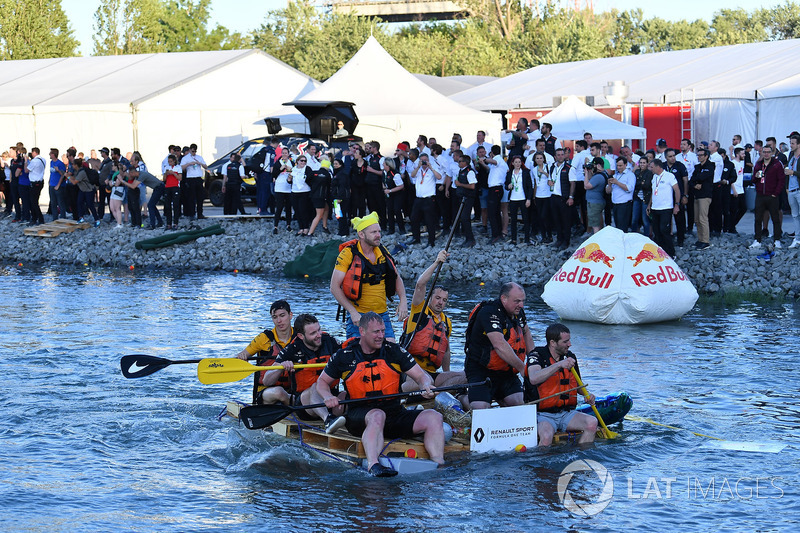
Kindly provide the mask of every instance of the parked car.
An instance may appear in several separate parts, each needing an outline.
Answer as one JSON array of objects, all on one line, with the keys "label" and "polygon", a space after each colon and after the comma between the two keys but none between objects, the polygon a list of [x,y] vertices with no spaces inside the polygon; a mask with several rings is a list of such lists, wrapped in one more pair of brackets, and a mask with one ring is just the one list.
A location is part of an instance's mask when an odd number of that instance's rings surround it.
[{"label": "parked car", "polygon": [[[317,146],[319,151],[329,151],[329,144],[325,141],[307,134],[295,133],[261,137],[249,140],[229,152],[209,165],[207,171],[205,179],[205,185],[210,202],[215,206],[219,207],[223,205],[224,197],[222,190],[223,177],[221,173],[223,165],[230,160],[231,153],[240,154],[248,174],[242,186],[242,200],[255,202],[256,196],[256,186],[255,177],[257,169],[250,167],[250,163],[254,155],[267,147],[273,137],[278,138],[284,148],[311,142]],[[347,146],[348,141],[356,140],[361,141],[359,137],[348,136],[347,138],[337,138],[331,144],[336,152]]]}]

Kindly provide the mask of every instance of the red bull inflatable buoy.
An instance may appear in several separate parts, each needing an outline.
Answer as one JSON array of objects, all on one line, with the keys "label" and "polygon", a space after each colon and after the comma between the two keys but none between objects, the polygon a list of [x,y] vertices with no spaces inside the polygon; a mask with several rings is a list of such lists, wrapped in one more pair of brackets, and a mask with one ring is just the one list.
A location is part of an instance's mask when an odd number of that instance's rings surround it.
[{"label": "red bull inflatable buoy", "polygon": [[692,309],[698,297],[698,293],[683,271],[667,253],[647,237],[637,233],[626,233],[608,226],[583,242],[545,286],[542,298],[562,319],[614,324],[635,324],[676,320]]}]

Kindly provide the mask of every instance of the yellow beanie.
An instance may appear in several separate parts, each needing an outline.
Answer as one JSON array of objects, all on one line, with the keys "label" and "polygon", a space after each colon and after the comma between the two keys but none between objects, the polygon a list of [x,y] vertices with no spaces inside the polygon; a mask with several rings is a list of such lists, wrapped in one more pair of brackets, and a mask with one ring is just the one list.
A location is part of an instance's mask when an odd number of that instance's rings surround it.
[{"label": "yellow beanie", "polygon": [[368,215],[362,218],[354,217],[352,220],[352,225],[356,231],[361,231],[374,224],[379,224],[379,217],[377,213],[373,211]]}]

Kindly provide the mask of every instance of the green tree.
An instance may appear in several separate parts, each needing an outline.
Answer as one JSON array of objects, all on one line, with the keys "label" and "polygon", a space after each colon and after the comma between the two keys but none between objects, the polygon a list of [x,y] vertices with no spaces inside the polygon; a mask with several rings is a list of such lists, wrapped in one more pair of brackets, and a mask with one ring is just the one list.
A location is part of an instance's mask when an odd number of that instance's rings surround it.
[{"label": "green tree", "polygon": [[761,21],[750,13],[741,8],[736,10],[728,9],[721,10],[714,15],[709,34],[709,41],[712,46],[727,45],[758,42],[762,42],[768,39],[767,30]]},{"label": "green tree", "polygon": [[667,21],[660,18],[645,19],[642,24],[645,42],[642,52],[647,53],[698,48],[709,46],[708,36],[709,28],[708,24],[701,20],[696,20],[691,23],[683,20],[675,22]]},{"label": "green tree", "polygon": [[13,2],[0,0],[0,60],[45,58],[74,56],[79,43],[74,37],[68,19],[61,6],[61,0],[17,0]]},{"label": "green tree", "polygon": [[766,29],[770,39],[776,40],[791,39],[800,37],[800,6],[795,2],[788,1],[784,4],[770,9],[763,8],[757,12],[759,19]]}]

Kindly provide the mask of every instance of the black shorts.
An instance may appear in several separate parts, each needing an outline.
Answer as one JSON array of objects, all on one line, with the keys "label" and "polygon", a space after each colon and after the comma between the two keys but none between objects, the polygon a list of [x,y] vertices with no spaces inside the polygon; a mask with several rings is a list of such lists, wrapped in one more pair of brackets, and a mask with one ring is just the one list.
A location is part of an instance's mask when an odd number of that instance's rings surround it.
[{"label": "black shorts", "polygon": [[400,438],[411,438],[415,435],[413,428],[416,419],[422,411],[412,410],[407,410],[398,403],[392,403],[384,405],[360,406],[348,406],[345,414],[346,420],[346,429],[353,435],[359,437],[361,436],[366,427],[365,418],[368,412],[374,409],[382,409],[386,414],[386,419],[383,432],[385,438],[391,439]]},{"label": "black shorts", "polygon": [[470,402],[480,401],[482,402],[491,403],[492,399],[499,401],[513,394],[522,392],[522,384],[517,374],[511,371],[494,371],[467,360],[465,364],[465,372],[468,383],[481,382],[488,377],[492,383],[488,386],[484,385],[470,387],[468,391],[468,397]]},{"label": "black shorts", "polygon": [[314,198],[310,201],[315,209],[324,209],[326,202],[324,198]]}]

